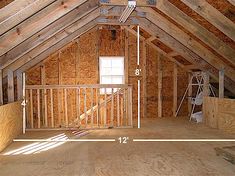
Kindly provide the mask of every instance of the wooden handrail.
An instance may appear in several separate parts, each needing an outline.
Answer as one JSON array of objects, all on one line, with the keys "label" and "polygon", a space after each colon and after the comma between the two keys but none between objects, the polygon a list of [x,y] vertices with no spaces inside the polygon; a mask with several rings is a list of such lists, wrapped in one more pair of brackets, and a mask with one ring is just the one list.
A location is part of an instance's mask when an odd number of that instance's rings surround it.
[{"label": "wooden handrail", "polygon": [[99,89],[106,88],[127,88],[132,87],[132,85],[126,84],[85,84],[83,85],[26,85],[26,90],[35,89],[70,89],[83,88],[81,89],[90,88],[101,88]]}]

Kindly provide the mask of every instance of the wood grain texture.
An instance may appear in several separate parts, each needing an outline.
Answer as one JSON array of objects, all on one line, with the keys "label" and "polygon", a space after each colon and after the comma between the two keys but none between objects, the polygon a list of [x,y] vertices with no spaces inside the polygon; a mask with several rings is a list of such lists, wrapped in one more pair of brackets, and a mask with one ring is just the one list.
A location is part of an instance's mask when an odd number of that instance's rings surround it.
[{"label": "wood grain texture", "polygon": [[206,124],[210,127],[215,128],[217,128],[226,132],[233,133],[235,133],[235,100],[229,99],[222,99],[209,97],[205,97],[204,99],[203,112]]},{"label": "wood grain texture", "polygon": [[21,134],[22,130],[22,111],[21,104],[20,102],[16,102],[14,103],[9,104],[2,106],[0,106],[0,147],[0,152],[8,145],[12,142],[12,140],[20,134]]}]

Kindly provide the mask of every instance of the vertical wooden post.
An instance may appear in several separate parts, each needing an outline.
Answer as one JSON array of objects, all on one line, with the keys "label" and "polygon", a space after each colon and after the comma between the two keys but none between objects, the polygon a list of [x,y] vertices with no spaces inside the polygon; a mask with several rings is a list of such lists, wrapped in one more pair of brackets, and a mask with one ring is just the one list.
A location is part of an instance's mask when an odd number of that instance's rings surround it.
[{"label": "vertical wooden post", "polygon": [[3,69],[0,69],[0,105],[3,105],[3,78],[2,73],[3,75],[2,70]]},{"label": "vertical wooden post", "polygon": [[105,87],[105,101],[104,99],[105,103],[104,101],[105,105],[104,116],[104,127],[106,127],[106,125],[107,121],[106,123],[107,117],[107,90]]},{"label": "vertical wooden post", "polygon": [[113,124],[114,118],[114,99],[113,94],[114,92],[112,87],[111,96],[111,122],[110,126],[113,127],[114,123]]},{"label": "vertical wooden post", "polygon": [[203,79],[204,83],[202,84],[204,84],[203,91],[203,96],[209,96],[210,92],[209,85],[209,74],[207,72],[203,72]]},{"label": "vertical wooden post", "polygon": [[53,98],[53,89],[50,89],[50,96],[51,110],[50,108],[51,112],[51,125],[53,129],[54,127],[54,111]]},{"label": "vertical wooden post", "polygon": [[189,82],[188,89],[188,114],[191,115],[190,112],[191,114],[192,108],[192,90],[193,92],[192,87],[193,82],[192,78],[192,74],[190,73],[188,73],[188,78]]},{"label": "vertical wooden post", "polygon": [[62,122],[61,121],[61,98],[62,100],[61,96],[60,91],[61,93],[60,89],[57,89],[57,103],[58,109],[57,107],[58,111],[58,122],[60,127],[61,125]]},{"label": "vertical wooden post", "polygon": [[131,86],[130,89],[130,96],[129,94],[130,98],[130,125],[133,126],[133,108],[132,110],[133,106],[133,101],[132,94],[133,90]]},{"label": "vertical wooden post", "polygon": [[8,70],[8,77],[7,75],[8,81],[8,103],[14,102],[14,78],[13,71],[12,70]]},{"label": "vertical wooden post", "polygon": [[80,125],[80,113],[81,115],[80,110],[80,88],[78,88],[77,91],[77,115],[78,121],[78,125]]},{"label": "vertical wooden post", "polygon": [[120,100],[121,101],[120,104],[120,108],[121,112],[119,113],[121,113],[120,124],[122,127],[124,124],[124,111],[123,106],[124,102],[123,104],[124,97],[124,93]]},{"label": "vertical wooden post", "polygon": [[224,70],[223,69],[219,71],[219,98],[224,98]]},{"label": "vertical wooden post", "polygon": [[128,66],[129,68],[129,63],[128,65],[129,61],[129,32],[125,29],[124,28],[125,32],[125,65],[124,63],[125,71],[125,84],[128,84],[129,82],[129,78],[128,76],[129,70]]},{"label": "vertical wooden post", "polygon": [[119,98],[120,100],[119,91],[121,90],[117,90],[117,124],[118,128],[120,125],[120,103]]},{"label": "vertical wooden post", "polygon": [[[41,111],[45,113],[42,113],[42,117],[43,125],[47,126],[46,121],[47,121],[46,118],[46,112],[45,114],[47,107],[46,108],[47,104],[45,103],[46,99],[45,101],[46,95],[45,97],[46,93],[46,91],[44,88],[42,91],[43,96],[42,94],[42,102]],[[45,85],[45,68],[44,64],[40,66],[41,85]]]},{"label": "vertical wooden post", "polygon": [[97,123],[96,121],[97,125],[98,126],[99,126],[100,112],[100,102],[99,91],[100,91],[97,87],[96,92],[96,97],[97,111],[97,116],[96,114],[97,118],[96,117],[97,121],[96,119]]},{"label": "vertical wooden post", "polygon": [[146,42],[143,42],[143,114],[145,119],[147,116],[147,78],[146,71],[147,61],[146,57],[147,51],[146,51],[147,49]]},{"label": "vertical wooden post", "polygon": [[122,106],[123,110],[123,125],[127,124],[126,123],[127,116],[126,115],[126,90],[124,87],[123,94],[123,108]]},{"label": "vertical wooden post", "polygon": [[22,119],[23,127],[22,125],[23,130],[23,134],[25,134],[26,130],[26,107],[27,103],[26,100],[27,102],[26,95],[26,90],[25,79],[26,81],[25,77],[25,73],[23,73],[22,76],[22,82],[21,80],[22,84],[22,95],[23,103],[22,101],[23,109],[23,121]]},{"label": "vertical wooden post", "polygon": [[23,99],[23,73],[21,71],[17,71],[17,100],[19,101]]},{"label": "vertical wooden post", "polygon": [[65,109],[65,122],[67,128],[69,125],[68,115],[68,111],[67,107],[68,109],[67,96],[67,89],[64,89],[64,97],[65,107],[64,105]]},{"label": "vertical wooden post", "polygon": [[178,97],[177,90],[178,79],[177,78],[178,72],[177,68],[177,64],[175,62],[174,64],[173,79],[173,115],[176,116],[177,106]]},{"label": "vertical wooden post", "polygon": [[158,117],[162,117],[162,75],[163,77],[162,73],[163,75],[162,70],[162,62],[161,64],[162,55],[160,54],[158,54]]},{"label": "vertical wooden post", "polygon": [[93,127],[94,121],[93,117],[94,119],[94,99],[93,101],[94,97],[94,90],[95,89],[91,88],[91,127]]},{"label": "vertical wooden post", "polygon": [[41,115],[40,102],[40,89],[37,89],[37,109],[38,123],[38,129],[42,128],[41,127]]},{"label": "vertical wooden post", "polygon": [[44,114],[45,122],[45,126],[48,127],[48,122],[47,109],[47,90],[45,89],[43,90],[44,98]]},{"label": "vertical wooden post", "polygon": [[31,121],[30,119],[31,125],[32,130],[34,127],[34,123],[33,110],[33,91],[34,90],[30,89],[30,117]]},{"label": "vertical wooden post", "polygon": [[130,86],[129,88],[128,86],[128,126],[132,126],[132,92],[130,91],[132,91]]},{"label": "vertical wooden post", "polygon": [[86,124],[84,125],[87,127],[88,120],[87,109],[87,100],[86,95],[87,97],[86,92],[86,88],[84,88],[84,108],[85,120]]}]

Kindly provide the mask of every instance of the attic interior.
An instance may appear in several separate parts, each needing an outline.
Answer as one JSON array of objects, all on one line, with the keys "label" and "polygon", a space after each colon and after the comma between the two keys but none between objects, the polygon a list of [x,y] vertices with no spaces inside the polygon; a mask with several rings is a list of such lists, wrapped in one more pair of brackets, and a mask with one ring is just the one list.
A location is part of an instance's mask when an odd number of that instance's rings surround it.
[{"label": "attic interior", "polygon": [[0,164],[0,175],[34,175],[174,175],[234,175],[235,171],[235,26],[235,4],[234,0],[113,0],[0,0]]}]

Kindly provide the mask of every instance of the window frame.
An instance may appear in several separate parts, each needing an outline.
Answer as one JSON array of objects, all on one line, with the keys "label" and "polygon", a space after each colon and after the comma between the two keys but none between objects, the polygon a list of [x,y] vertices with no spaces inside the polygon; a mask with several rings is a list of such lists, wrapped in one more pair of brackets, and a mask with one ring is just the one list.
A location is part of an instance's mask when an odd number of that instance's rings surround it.
[{"label": "window frame", "polygon": [[[123,56],[100,56],[99,59],[99,81],[101,85],[102,83],[102,77],[112,77],[110,78],[115,77],[121,77],[122,79],[122,83],[120,84],[125,84],[125,57]],[[116,59],[120,59],[122,60],[122,64],[123,70],[121,71],[123,71],[122,75],[111,75],[113,74],[108,75],[104,75],[100,74],[102,73],[102,69],[105,67],[102,67],[102,61],[103,59],[112,60]],[[101,88],[99,93],[104,94],[104,92]],[[105,93],[110,94],[110,92],[108,91]],[[110,84],[117,84],[115,83],[107,83]],[[111,69],[113,68],[111,64]],[[116,91],[115,89],[114,92]]]}]

